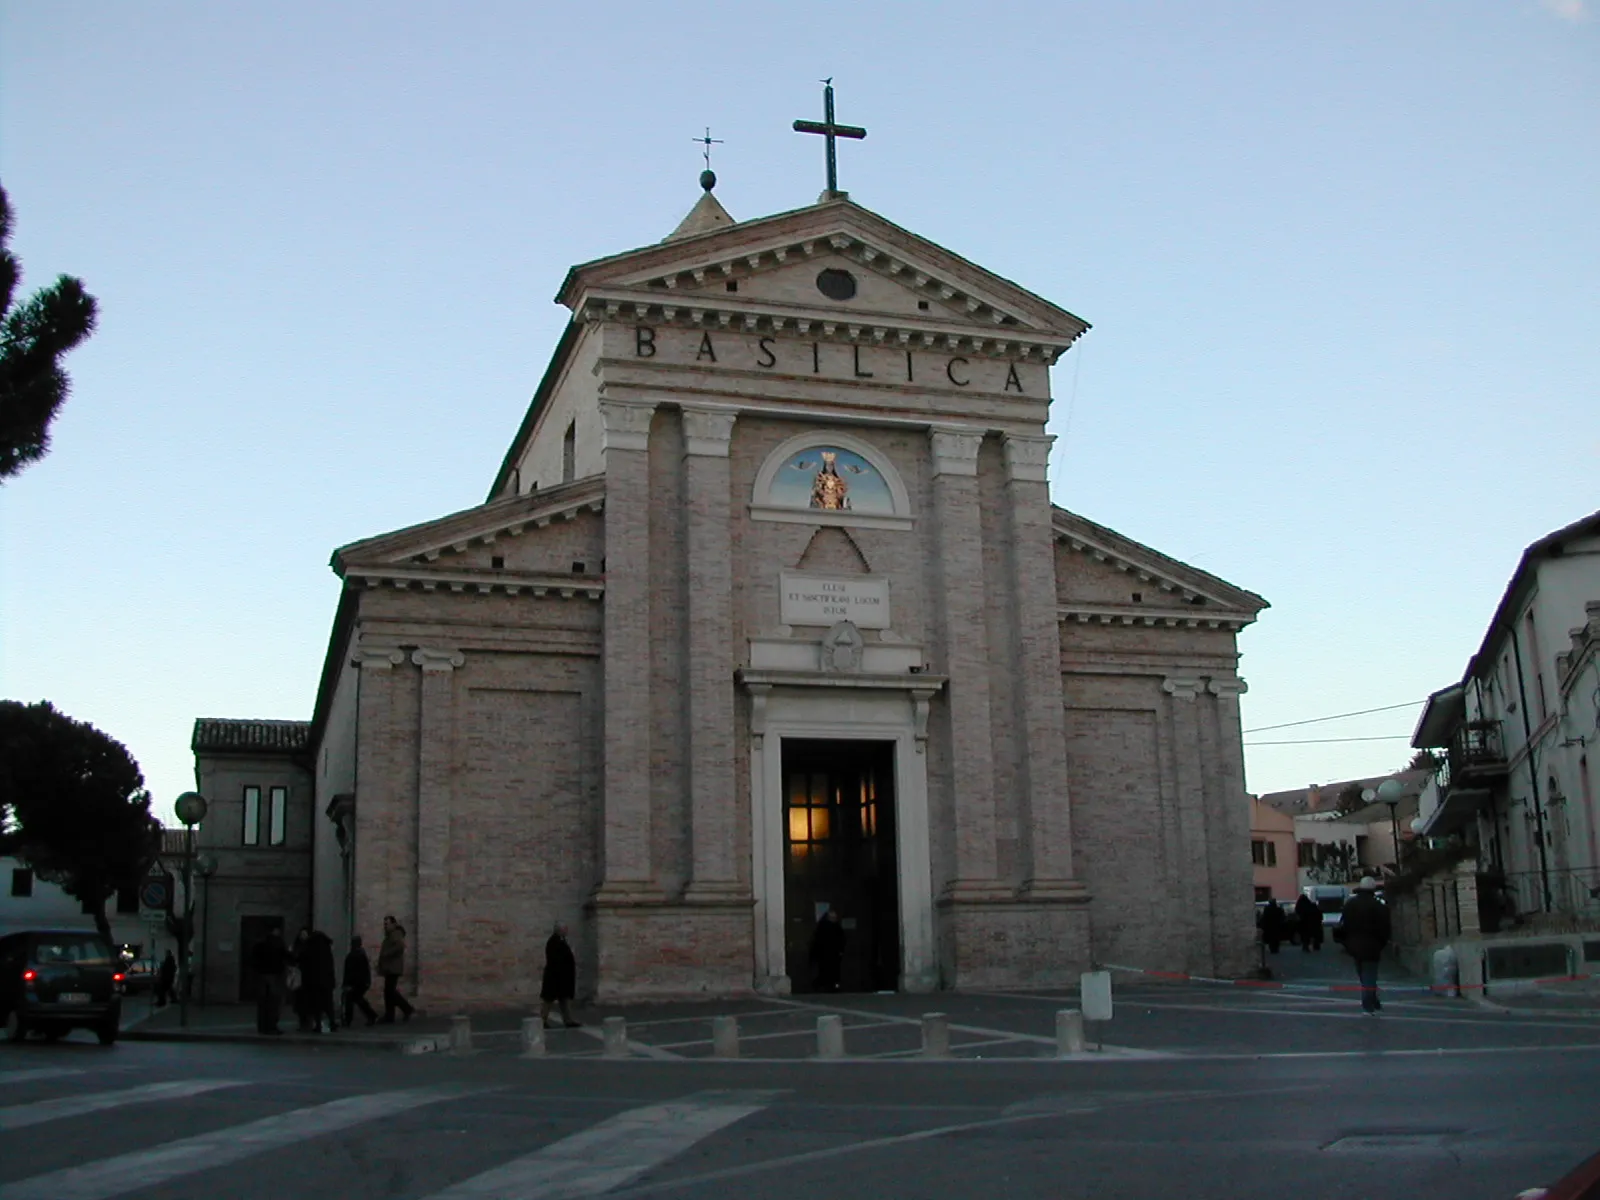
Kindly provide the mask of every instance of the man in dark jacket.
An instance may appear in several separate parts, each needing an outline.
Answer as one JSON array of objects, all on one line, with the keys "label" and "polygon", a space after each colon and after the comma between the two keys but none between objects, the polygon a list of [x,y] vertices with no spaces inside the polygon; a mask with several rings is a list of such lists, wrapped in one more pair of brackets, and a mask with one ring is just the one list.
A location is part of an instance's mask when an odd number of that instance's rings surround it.
[{"label": "man in dark jacket", "polygon": [[378,1018],[374,1009],[366,997],[372,981],[372,971],[370,961],[364,949],[361,936],[352,936],[350,949],[343,963],[342,994],[343,998],[342,1013],[344,1026],[349,1026],[353,1020],[354,1010],[359,1008],[365,1017],[368,1026],[375,1024]]},{"label": "man in dark jacket", "polygon": [[404,974],[405,958],[405,930],[393,916],[389,914],[383,921],[384,933],[378,957],[377,970],[384,980],[384,999],[385,1009],[382,1023],[394,1023],[394,1015],[397,1008],[403,1013],[402,1019],[408,1021],[416,1010],[399,991],[399,979]]},{"label": "man in dark jacket", "polygon": [[1278,953],[1285,934],[1285,917],[1282,909],[1275,899],[1268,899],[1260,915],[1259,922],[1262,939],[1272,954]]},{"label": "man in dark jacket", "polygon": [[1294,918],[1299,928],[1299,934],[1303,952],[1309,952],[1314,949],[1320,951],[1323,940],[1323,916],[1317,904],[1308,896],[1302,893],[1296,902],[1294,910]]},{"label": "man in dark jacket", "polygon": [[338,1021],[333,1000],[335,981],[335,963],[331,939],[319,929],[310,933],[302,959],[303,986],[306,991],[306,1009],[310,1016],[313,1031],[332,1032],[337,1028]]},{"label": "man in dark jacket", "polygon": [[156,976],[155,1001],[157,1007],[164,1007],[173,999],[177,965],[173,952],[169,949],[158,968]]},{"label": "man in dark jacket", "polygon": [[1341,917],[1340,928],[1344,949],[1355,959],[1361,990],[1363,1012],[1375,1016],[1381,1008],[1377,986],[1379,961],[1383,950],[1390,938],[1391,928],[1388,910],[1376,893],[1378,884],[1369,875],[1361,880],[1354,895],[1346,902]]},{"label": "man in dark jacket", "polygon": [[276,1035],[282,1032],[278,1026],[285,989],[285,975],[288,964],[288,952],[284,942],[281,928],[275,927],[252,949],[252,965],[258,977],[257,1000],[257,1027],[259,1033]]},{"label": "man in dark jacket", "polygon": [[557,922],[545,947],[545,963],[541,985],[541,1021],[545,1028],[553,1028],[550,1018],[552,1006],[558,1006],[566,1029],[581,1026],[571,1015],[569,1003],[575,996],[576,970],[575,956],[567,939],[567,925]]}]

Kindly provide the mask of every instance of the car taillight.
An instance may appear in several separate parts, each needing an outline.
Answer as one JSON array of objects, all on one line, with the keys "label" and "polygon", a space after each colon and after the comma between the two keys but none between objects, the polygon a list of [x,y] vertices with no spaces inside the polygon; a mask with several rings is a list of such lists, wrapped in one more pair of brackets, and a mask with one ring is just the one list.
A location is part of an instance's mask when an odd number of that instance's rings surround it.
[{"label": "car taillight", "polygon": [[32,982],[37,979],[37,972],[31,969],[27,969],[22,973],[22,978],[25,983]]},{"label": "car taillight", "polygon": [[120,972],[113,974],[113,982],[120,984],[125,982],[125,975]]}]

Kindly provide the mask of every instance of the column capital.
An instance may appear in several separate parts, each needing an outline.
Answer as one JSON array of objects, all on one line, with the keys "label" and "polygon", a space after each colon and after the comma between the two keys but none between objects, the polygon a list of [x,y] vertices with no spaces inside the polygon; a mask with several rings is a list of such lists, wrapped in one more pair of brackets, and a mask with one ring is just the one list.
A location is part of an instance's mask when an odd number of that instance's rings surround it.
[{"label": "column capital", "polygon": [[978,459],[984,433],[964,426],[936,425],[930,427],[929,434],[935,475],[976,476]]},{"label": "column capital", "polygon": [[1246,681],[1237,676],[1212,678],[1208,681],[1206,689],[1209,694],[1221,698],[1236,698],[1248,690]]},{"label": "column capital", "polygon": [[1002,437],[1009,480],[1047,482],[1049,454],[1055,440],[1054,435],[1030,435],[1007,433]]},{"label": "column capital", "polygon": [[1162,691],[1176,699],[1193,700],[1204,690],[1204,682],[1196,676],[1167,676],[1162,683]]},{"label": "column capital", "polygon": [[422,647],[415,650],[411,656],[412,662],[422,668],[424,672],[448,672],[465,664],[464,655],[457,651],[447,649]]},{"label": "column capital", "polygon": [[631,450],[642,451],[647,449],[650,427],[657,405],[652,401],[600,399],[599,407],[604,427],[604,449]]},{"label": "column capital", "polygon": [[404,662],[405,656],[403,651],[392,647],[360,647],[354,651],[350,660],[351,664],[365,670],[387,671]]},{"label": "column capital", "polygon": [[737,410],[718,407],[684,406],[682,412],[685,441],[685,454],[691,456],[728,457],[732,431],[738,415]]}]

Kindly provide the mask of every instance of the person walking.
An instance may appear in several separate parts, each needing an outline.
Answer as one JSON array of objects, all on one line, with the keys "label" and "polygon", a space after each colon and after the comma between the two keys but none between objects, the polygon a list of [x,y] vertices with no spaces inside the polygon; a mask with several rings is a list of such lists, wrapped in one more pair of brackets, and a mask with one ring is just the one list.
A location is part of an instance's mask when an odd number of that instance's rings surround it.
[{"label": "person walking", "polygon": [[1362,1010],[1369,1015],[1376,1015],[1382,1008],[1378,993],[1378,968],[1382,952],[1390,939],[1391,931],[1390,917],[1386,906],[1378,897],[1376,880],[1369,876],[1361,879],[1353,896],[1346,902],[1341,916],[1340,927],[1344,949],[1354,958],[1361,989]]},{"label": "person walking", "polygon": [[177,965],[173,951],[169,949],[159,966],[156,975],[155,1002],[157,1007],[165,1007],[173,998],[177,969]]},{"label": "person walking", "polygon": [[286,989],[301,1032],[311,1032],[313,1028],[310,1006],[310,994],[306,984],[306,959],[308,955],[311,931],[309,927],[302,927],[297,933],[288,951],[289,966],[286,976]]},{"label": "person walking", "polygon": [[415,1010],[399,990],[399,980],[405,969],[405,930],[393,916],[385,916],[383,924],[384,934],[379,953],[377,969],[384,981],[384,1023],[394,1024],[396,1008],[402,1012],[404,1021],[409,1021]]},{"label": "person walking", "polygon": [[302,989],[306,995],[306,1009],[310,1017],[313,1032],[333,1033],[338,1028],[338,1019],[334,1007],[335,964],[331,939],[319,930],[311,930],[304,953]]},{"label": "person walking", "polygon": [[284,944],[281,928],[273,927],[252,950],[252,965],[258,977],[257,996],[257,1027],[259,1034],[280,1035],[279,1022],[285,991],[285,978],[288,965],[288,950]]},{"label": "person walking", "polygon": [[846,938],[838,913],[831,908],[826,910],[818,921],[811,943],[809,957],[814,969],[814,985],[819,992],[838,992],[841,986],[842,962]]},{"label": "person walking", "polygon": [[1285,914],[1275,899],[1269,899],[1262,911],[1259,922],[1263,940],[1273,954],[1277,954],[1285,934]]},{"label": "person walking", "polygon": [[1322,914],[1316,903],[1308,896],[1302,893],[1296,902],[1294,910],[1294,919],[1299,928],[1301,947],[1303,952],[1320,951],[1323,940],[1323,925]]},{"label": "person walking", "polygon": [[544,1028],[554,1028],[550,1016],[553,1006],[558,1006],[565,1028],[578,1028],[581,1024],[572,1017],[569,1004],[575,997],[576,973],[575,956],[568,941],[568,927],[563,923],[557,921],[545,946],[545,961],[541,985],[541,1021]]},{"label": "person walking", "polygon": [[353,1023],[354,1010],[359,1009],[363,1014],[369,1027],[378,1021],[377,1013],[365,996],[372,984],[372,966],[358,934],[351,938],[351,945],[343,964],[342,991],[342,1010],[343,1024],[347,1027]]}]

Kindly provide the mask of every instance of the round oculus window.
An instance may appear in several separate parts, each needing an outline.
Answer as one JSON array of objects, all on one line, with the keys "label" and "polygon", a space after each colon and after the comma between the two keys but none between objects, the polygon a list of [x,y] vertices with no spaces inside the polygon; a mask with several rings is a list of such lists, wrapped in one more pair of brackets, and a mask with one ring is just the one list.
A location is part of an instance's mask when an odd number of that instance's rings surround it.
[{"label": "round oculus window", "polygon": [[815,281],[819,291],[827,298],[838,301],[850,300],[856,295],[857,285],[855,277],[848,271],[835,268],[821,270]]}]

